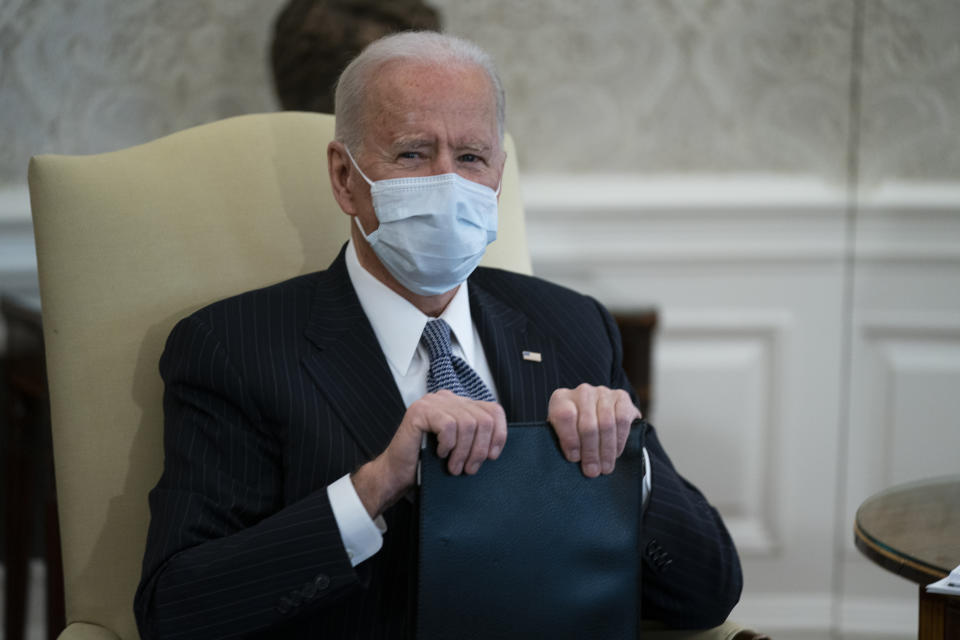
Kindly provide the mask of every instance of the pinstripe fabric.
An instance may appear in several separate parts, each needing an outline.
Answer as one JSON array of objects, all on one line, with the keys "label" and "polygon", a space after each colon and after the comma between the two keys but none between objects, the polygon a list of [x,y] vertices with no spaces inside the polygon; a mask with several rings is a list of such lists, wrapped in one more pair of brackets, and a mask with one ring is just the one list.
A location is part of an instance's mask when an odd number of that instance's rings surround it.
[{"label": "pinstripe fabric", "polygon": [[426,347],[430,358],[430,364],[427,376],[427,392],[431,393],[443,389],[447,389],[458,395],[477,400],[492,402],[495,398],[477,373],[462,359],[452,355],[450,328],[443,319],[435,319],[427,322],[421,340]]},{"label": "pinstripe fabric", "polygon": [[[181,321],[171,333],[160,366],[165,385],[164,473],[150,496],[152,517],[135,611],[143,638],[407,638],[414,629],[416,557],[414,505],[403,499],[385,513],[389,529],[380,552],[354,569],[349,565],[324,487],[384,450],[404,414],[404,406],[378,343],[350,284],[342,253],[329,269],[216,303]],[[558,387],[587,383],[630,389],[620,366],[620,339],[609,315],[593,300],[527,276],[480,268],[470,279],[471,310],[509,421],[545,420],[549,395]],[[723,619],[740,594],[740,572],[735,550],[717,514],[695,489],[679,478],[651,430],[646,439],[655,478],[644,525],[644,612],[681,626],[706,626]],[[542,363],[522,360],[523,350],[540,351]]]}]

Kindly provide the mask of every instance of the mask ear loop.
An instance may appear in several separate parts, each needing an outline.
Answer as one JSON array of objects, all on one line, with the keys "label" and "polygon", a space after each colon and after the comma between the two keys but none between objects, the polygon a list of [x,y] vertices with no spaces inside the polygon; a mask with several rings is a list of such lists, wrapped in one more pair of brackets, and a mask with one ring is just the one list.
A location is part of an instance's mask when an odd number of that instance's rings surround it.
[{"label": "mask ear loop", "polygon": [[351,153],[348,146],[345,144],[343,145],[347,155],[351,161],[351,162],[363,178],[371,187],[374,186],[374,182],[370,180],[360,168]]},{"label": "mask ear loop", "polygon": [[374,231],[369,234],[366,233],[360,221],[358,216],[353,216],[355,223],[361,234],[368,243],[372,246],[375,241],[374,236],[377,230]]},{"label": "mask ear loop", "polygon": [[[353,165],[366,182],[372,187],[374,184],[364,173],[359,167],[346,144],[343,144],[344,148],[348,157]],[[363,228],[358,216],[353,216],[355,223],[365,240],[372,244],[372,238],[371,238],[376,231],[372,232],[368,235]]]}]

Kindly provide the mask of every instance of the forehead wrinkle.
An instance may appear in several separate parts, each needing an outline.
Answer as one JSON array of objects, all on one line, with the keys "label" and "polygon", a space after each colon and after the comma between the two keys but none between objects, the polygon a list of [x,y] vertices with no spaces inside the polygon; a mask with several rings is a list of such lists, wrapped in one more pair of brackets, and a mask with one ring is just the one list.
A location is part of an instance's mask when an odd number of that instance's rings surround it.
[{"label": "forehead wrinkle", "polygon": [[[473,72],[451,74],[449,69],[397,62],[396,73],[382,73],[372,83],[367,97],[365,113],[370,119],[365,130],[368,134],[379,128],[382,142],[378,146],[393,150],[397,148],[435,148],[439,145],[455,149],[496,149],[501,147],[497,131],[494,101],[487,90],[481,95],[478,91],[489,85],[489,79],[484,75],[482,88]],[[411,85],[424,86],[425,81],[431,90],[440,92],[438,100],[425,100],[421,92],[411,91]]]}]

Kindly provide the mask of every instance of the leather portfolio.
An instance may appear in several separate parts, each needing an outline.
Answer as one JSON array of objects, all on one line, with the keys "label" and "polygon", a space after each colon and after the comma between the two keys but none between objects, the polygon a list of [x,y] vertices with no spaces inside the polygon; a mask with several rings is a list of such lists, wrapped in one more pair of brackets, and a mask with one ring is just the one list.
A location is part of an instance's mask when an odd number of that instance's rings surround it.
[{"label": "leather portfolio", "polygon": [[448,638],[466,639],[599,638],[610,640],[638,638],[640,618],[640,539],[643,462],[642,451],[646,422],[635,421],[625,448],[612,474],[591,479],[582,475],[580,465],[565,460],[552,427],[546,422],[509,424],[506,446],[498,459],[485,461],[476,475],[453,476],[446,470],[446,460],[436,456],[436,438],[428,439],[420,455],[418,638],[429,640]]}]

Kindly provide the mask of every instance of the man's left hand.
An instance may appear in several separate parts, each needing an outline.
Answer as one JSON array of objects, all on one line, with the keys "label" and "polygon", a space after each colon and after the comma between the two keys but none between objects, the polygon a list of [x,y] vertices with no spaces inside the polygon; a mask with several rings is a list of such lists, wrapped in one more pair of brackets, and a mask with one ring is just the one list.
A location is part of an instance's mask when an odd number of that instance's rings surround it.
[{"label": "man's left hand", "polygon": [[613,472],[616,460],[623,452],[632,422],[641,417],[640,413],[625,390],[582,384],[574,389],[561,388],[554,391],[550,399],[548,409],[548,420],[554,428],[565,456],[570,462],[580,462],[583,474],[590,478]]}]

